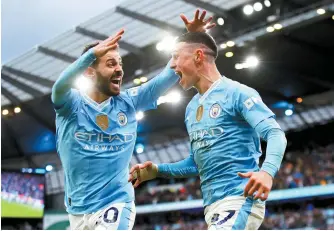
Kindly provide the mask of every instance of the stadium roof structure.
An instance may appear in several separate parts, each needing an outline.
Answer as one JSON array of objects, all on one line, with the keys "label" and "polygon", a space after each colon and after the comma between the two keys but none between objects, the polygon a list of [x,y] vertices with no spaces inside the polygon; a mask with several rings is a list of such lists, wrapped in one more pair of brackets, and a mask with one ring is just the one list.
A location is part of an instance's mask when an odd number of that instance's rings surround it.
[{"label": "stadium roof structure", "polygon": [[[178,35],[184,32],[183,24],[178,15],[183,12],[186,16],[191,16],[196,9],[196,5],[191,3],[193,1],[183,1],[165,0],[161,1],[151,0],[140,1],[132,0],[122,2],[122,4],[103,13],[87,21],[43,44],[40,44],[24,54],[14,59],[2,66],[2,88],[5,89],[2,94],[1,102],[2,106],[13,103],[30,100],[37,97],[50,93],[53,84],[63,70],[80,56],[84,46],[97,40],[103,40],[114,33],[121,28],[125,28],[126,32],[120,42],[120,54],[123,57],[131,53],[137,56],[143,62],[147,57],[142,49],[160,40],[168,34],[173,34]],[[225,12],[249,1],[250,0],[237,0],[233,1],[223,0],[213,1],[212,5],[207,2],[201,2],[208,5],[217,12]],[[215,15],[209,9],[208,14]]]},{"label": "stadium roof structure", "polygon": [[[178,14],[183,13],[190,18],[197,8],[204,9],[217,20],[221,16],[226,24],[214,28],[209,32],[215,39],[220,48],[220,53],[216,63],[222,74],[258,90],[265,102],[281,117],[285,109],[291,107],[299,114],[312,111],[309,116],[299,118],[293,123],[287,122],[283,126],[288,129],[311,124],[324,114],[332,114],[334,80],[332,72],[334,45],[334,21],[332,17],[334,10],[334,3],[330,0],[304,0],[272,1],[270,7],[263,6],[263,10],[249,15],[243,14],[243,6],[247,4],[253,5],[256,1],[248,0],[142,0],[144,1],[128,0],[115,7],[36,47],[2,66],[1,75],[1,109],[12,109],[16,106],[22,107],[22,113],[2,117],[2,157],[23,156],[28,153],[37,153],[36,149],[27,150],[25,143],[38,146],[32,138],[39,135],[32,132],[46,129],[55,133],[54,114],[50,99],[51,87],[62,71],[79,56],[84,46],[91,42],[104,39],[122,27],[127,30],[120,43],[120,52],[123,59],[125,75],[123,81],[123,89],[135,86],[133,79],[144,75],[149,79],[155,76],[166,64],[169,58],[166,53],[157,51],[156,44],[168,35],[177,36],[185,32]],[[158,110],[149,112],[139,127],[139,133],[174,127],[183,127],[184,107],[195,91],[182,92],[184,102],[176,106],[162,105]],[[236,69],[235,65],[243,61],[249,54],[258,55],[261,64],[255,69]],[[268,27],[280,24],[283,28],[268,33]],[[44,140],[53,139],[52,135],[40,135]],[[225,45],[227,41],[233,41],[235,45],[230,47]],[[296,103],[296,97],[303,97],[303,103]],[[225,52],[234,52],[233,57],[226,57]],[[327,12],[321,15],[316,11],[321,8]],[[312,117],[319,110],[324,112]],[[295,120],[290,117],[281,120]],[[330,115],[324,122],[333,118]]]}]

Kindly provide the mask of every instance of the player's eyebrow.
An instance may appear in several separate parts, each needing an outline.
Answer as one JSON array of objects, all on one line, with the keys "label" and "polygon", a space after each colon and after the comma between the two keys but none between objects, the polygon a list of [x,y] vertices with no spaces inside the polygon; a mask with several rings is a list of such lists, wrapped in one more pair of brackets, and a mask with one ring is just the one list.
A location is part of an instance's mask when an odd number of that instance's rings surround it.
[{"label": "player's eyebrow", "polygon": [[[114,61],[117,62],[117,59],[115,58],[107,58],[106,63],[110,61]],[[119,58],[118,62],[121,63],[122,63],[122,58]]]}]

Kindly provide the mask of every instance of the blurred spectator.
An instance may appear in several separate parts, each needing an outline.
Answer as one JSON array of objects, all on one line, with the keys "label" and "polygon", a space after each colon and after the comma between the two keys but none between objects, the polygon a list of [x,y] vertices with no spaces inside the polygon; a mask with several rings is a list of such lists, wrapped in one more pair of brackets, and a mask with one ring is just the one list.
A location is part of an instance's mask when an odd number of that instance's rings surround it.
[{"label": "blurred spectator", "polygon": [[33,205],[37,207],[44,206],[44,176],[41,175],[25,174],[14,172],[7,172],[3,171],[1,175],[1,195],[2,199],[9,201],[15,200],[17,203]]},{"label": "blurred spectator", "polygon": [[[297,211],[286,211],[269,214],[267,214],[260,228],[269,230],[274,229],[326,229],[333,230],[334,224],[334,207],[329,209],[320,209],[318,208],[314,209],[312,205],[303,210]],[[180,230],[194,230],[204,230],[208,228],[203,218],[202,213],[194,213],[194,215],[184,214],[178,213],[174,213],[174,218],[172,219],[168,218],[168,215],[150,215],[153,216],[157,216],[167,218],[164,220],[160,220],[159,224],[158,222],[145,223],[145,224],[137,222],[133,229],[137,229],[145,230],[143,229],[164,230],[168,229],[171,230],[175,229]],[[167,220],[174,220],[177,222],[170,222]]]},{"label": "blurred spectator", "polygon": [[[284,161],[282,163],[281,168],[274,180],[273,189],[283,189],[294,188],[317,185],[324,185],[334,183],[334,143],[325,147],[321,147],[311,150],[307,149],[302,152],[299,151],[286,153]],[[200,187],[200,181],[198,177],[197,178],[179,179],[158,179],[152,182],[149,182],[136,191],[136,203],[137,205],[154,203],[152,204],[167,202],[190,200],[202,198]],[[175,183],[181,183],[182,186],[178,190],[174,189],[167,189],[159,190],[159,185],[175,185]],[[145,185],[154,185],[154,187],[145,187]],[[154,191],[148,190],[155,187]]]}]

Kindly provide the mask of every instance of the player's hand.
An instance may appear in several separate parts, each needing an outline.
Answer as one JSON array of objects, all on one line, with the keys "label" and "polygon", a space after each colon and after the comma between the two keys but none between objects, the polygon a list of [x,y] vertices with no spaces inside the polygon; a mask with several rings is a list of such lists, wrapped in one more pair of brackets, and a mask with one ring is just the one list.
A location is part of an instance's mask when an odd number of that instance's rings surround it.
[{"label": "player's hand", "polygon": [[94,53],[96,57],[101,57],[107,53],[109,51],[117,48],[118,46],[118,42],[121,38],[124,33],[124,29],[120,29],[116,34],[116,35],[108,37],[108,38],[102,41],[97,45],[93,48]]},{"label": "player's hand", "polygon": [[253,196],[254,193],[257,192],[255,196],[254,195],[254,199],[259,199],[259,198],[263,201],[265,201],[268,197],[269,193],[271,190],[273,182],[273,179],[271,175],[264,171],[259,171],[261,172],[256,172],[238,173],[239,176],[243,178],[249,178],[249,180],[244,190],[244,195],[245,197],[249,196]]},{"label": "player's hand", "polygon": [[184,23],[188,32],[203,32],[216,26],[216,24],[214,23],[210,23],[213,18],[211,15],[208,19],[204,20],[205,18],[206,12],[204,9],[200,17],[199,16],[199,9],[197,9],[194,17],[190,22],[184,14],[180,14],[180,16]]},{"label": "player's hand", "polygon": [[132,182],[133,180],[137,180],[136,181],[133,186],[134,186],[134,188],[138,187],[142,182],[147,181],[153,179],[157,177],[158,170],[157,165],[156,165],[150,161],[148,161],[142,164],[137,164],[135,165],[130,169],[128,182]]}]

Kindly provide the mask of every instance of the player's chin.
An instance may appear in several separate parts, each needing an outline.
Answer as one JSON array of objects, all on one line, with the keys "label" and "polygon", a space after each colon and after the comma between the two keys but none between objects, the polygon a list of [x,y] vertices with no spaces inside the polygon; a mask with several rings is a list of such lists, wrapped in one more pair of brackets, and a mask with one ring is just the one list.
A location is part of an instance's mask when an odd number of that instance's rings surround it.
[{"label": "player's chin", "polygon": [[184,79],[180,78],[179,84],[184,90],[185,88],[185,84]]},{"label": "player's chin", "polygon": [[119,95],[121,91],[120,88],[110,88],[109,91],[109,96],[115,96]]},{"label": "player's chin", "polygon": [[116,96],[120,94],[121,90],[121,84],[118,85],[112,84],[112,86],[110,86],[109,91],[111,95],[112,96]]},{"label": "player's chin", "polygon": [[184,90],[186,91],[190,89],[192,87],[187,85],[189,84],[186,84],[184,81],[183,82],[181,78],[181,82],[180,80],[179,84],[183,89]]},{"label": "player's chin", "polygon": [[113,96],[118,96],[120,93],[120,89],[118,90],[114,90],[110,91],[112,97]]}]

